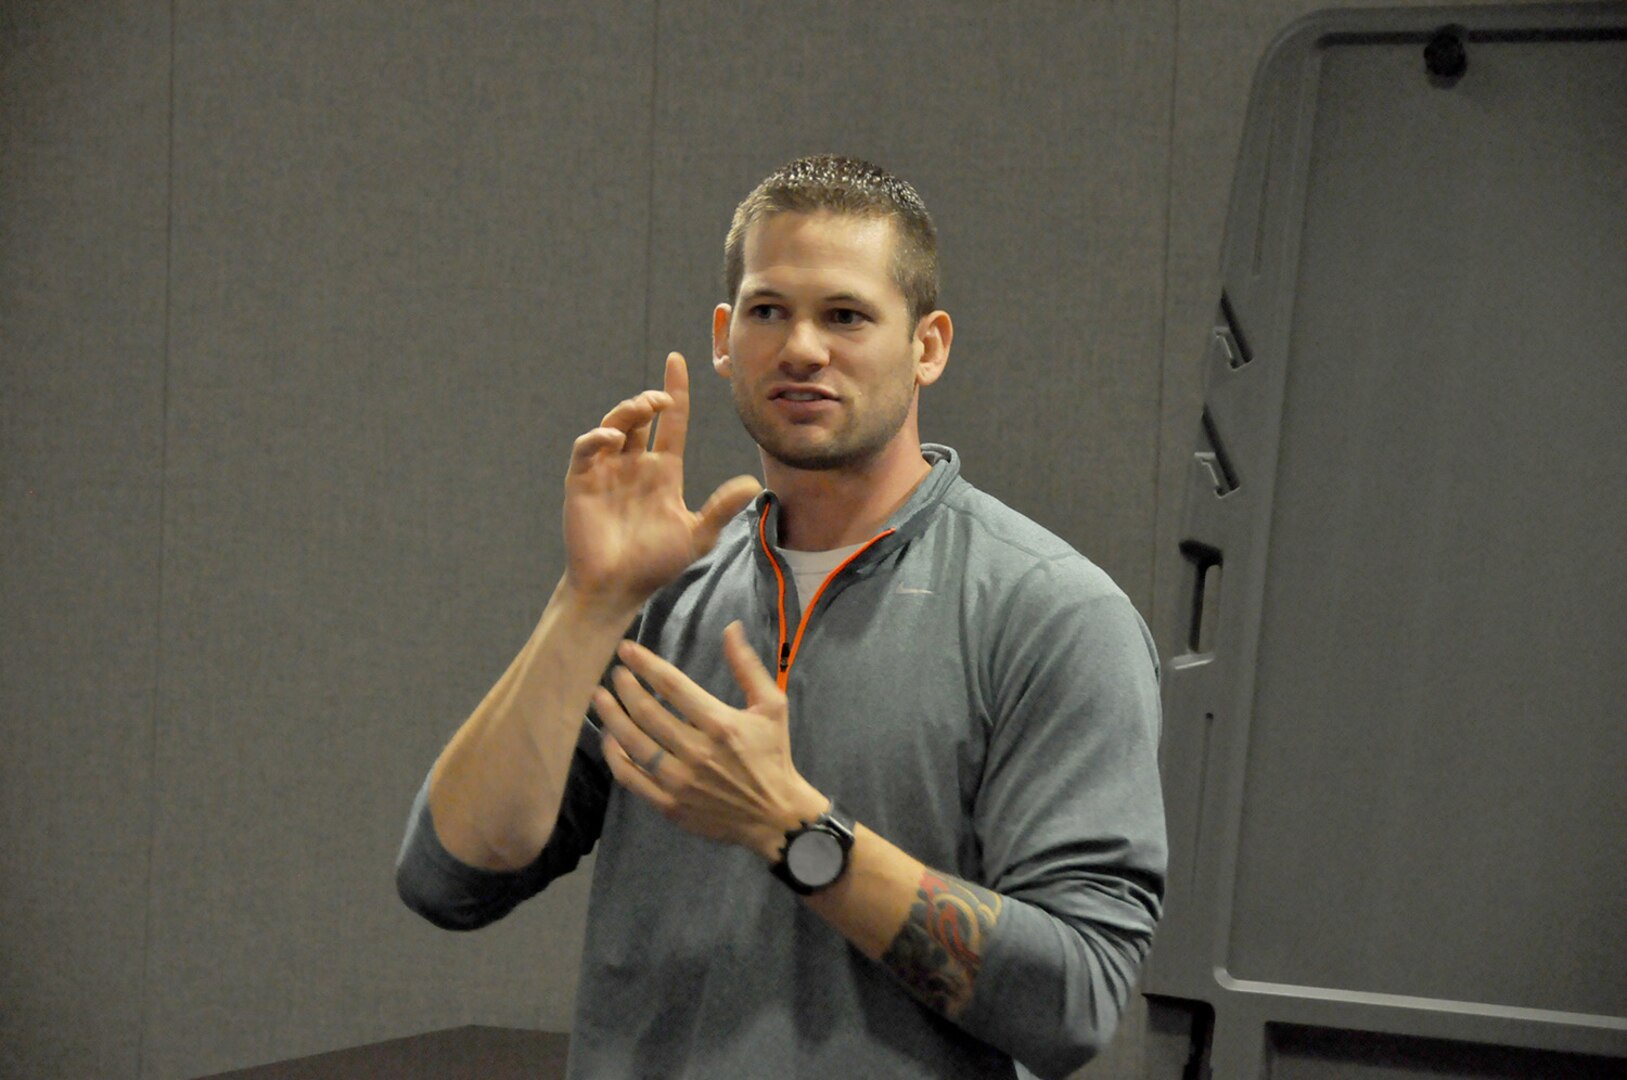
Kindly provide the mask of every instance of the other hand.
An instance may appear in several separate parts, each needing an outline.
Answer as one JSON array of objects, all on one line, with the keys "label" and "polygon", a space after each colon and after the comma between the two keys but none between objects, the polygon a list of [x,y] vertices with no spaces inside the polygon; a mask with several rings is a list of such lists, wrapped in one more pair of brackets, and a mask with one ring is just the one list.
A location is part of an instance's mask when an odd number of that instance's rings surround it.
[{"label": "other hand", "polygon": [[[686,830],[708,838],[744,846],[771,862],[778,858],[787,831],[824,813],[829,804],[796,770],[790,756],[787,698],[749,645],[737,621],[724,630],[724,650],[733,675],[746,694],[747,708],[738,710],[717,699],[673,665],[637,643],[624,640],[618,654],[626,666],[613,671],[614,695],[599,687],[592,706],[605,727],[604,756],[616,780]],[[668,712],[655,695],[670,703],[679,715]],[[646,690],[635,675],[655,691]]]}]

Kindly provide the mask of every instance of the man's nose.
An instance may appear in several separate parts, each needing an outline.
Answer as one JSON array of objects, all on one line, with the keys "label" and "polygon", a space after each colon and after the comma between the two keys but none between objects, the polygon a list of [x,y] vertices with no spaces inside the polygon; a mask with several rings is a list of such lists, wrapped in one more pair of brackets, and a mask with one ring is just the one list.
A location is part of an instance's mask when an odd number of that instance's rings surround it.
[{"label": "man's nose", "polygon": [[796,372],[814,371],[827,365],[829,361],[827,344],[819,326],[812,320],[802,319],[791,322],[788,335],[781,352],[781,367],[786,370]]}]

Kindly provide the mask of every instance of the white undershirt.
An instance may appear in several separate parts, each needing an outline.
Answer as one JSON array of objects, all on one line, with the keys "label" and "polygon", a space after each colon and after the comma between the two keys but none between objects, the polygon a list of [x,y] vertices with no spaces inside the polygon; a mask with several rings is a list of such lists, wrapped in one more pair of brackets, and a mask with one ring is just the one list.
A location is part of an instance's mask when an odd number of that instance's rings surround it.
[{"label": "white undershirt", "polygon": [[825,551],[806,551],[780,550],[791,570],[800,605],[805,608],[827,576],[847,558],[865,545],[861,543]]}]

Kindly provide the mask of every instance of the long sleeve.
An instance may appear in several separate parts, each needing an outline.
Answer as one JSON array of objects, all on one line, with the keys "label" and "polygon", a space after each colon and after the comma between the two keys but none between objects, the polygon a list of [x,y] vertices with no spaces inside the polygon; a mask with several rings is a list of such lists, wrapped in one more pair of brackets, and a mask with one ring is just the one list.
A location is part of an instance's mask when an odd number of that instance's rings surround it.
[{"label": "long sleeve", "polygon": [[436,833],[428,802],[428,776],[423,782],[409,813],[406,831],[395,865],[398,894],[409,908],[443,929],[476,930],[506,916],[513,908],[574,868],[592,849],[600,835],[611,778],[598,750],[598,736],[585,723],[574,753],[556,826],[546,845],[529,866],[513,871],[494,871],[468,866],[445,849]]},{"label": "long sleeve", "polygon": [[990,661],[998,712],[973,821],[982,849],[986,884],[1004,897],[1000,920],[988,943],[973,999],[960,1021],[969,1032],[1002,1049],[1043,1077],[1063,1077],[1105,1047],[1132,992],[1161,910],[1167,852],[1157,754],[1160,723],[1157,652],[1142,620],[1116,587],[1104,592],[1098,572],[1070,561],[1039,564],[1013,600]]}]

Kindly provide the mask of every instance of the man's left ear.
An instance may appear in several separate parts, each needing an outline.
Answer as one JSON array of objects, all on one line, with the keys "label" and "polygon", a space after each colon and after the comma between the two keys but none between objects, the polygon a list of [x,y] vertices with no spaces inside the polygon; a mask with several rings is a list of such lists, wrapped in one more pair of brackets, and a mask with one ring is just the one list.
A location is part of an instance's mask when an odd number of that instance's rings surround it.
[{"label": "man's left ear", "polygon": [[917,386],[927,386],[937,381],[948,361],[953,334],[952,320],[946,311],[936,310],[920,318],[914,336],[916,379]]}]

